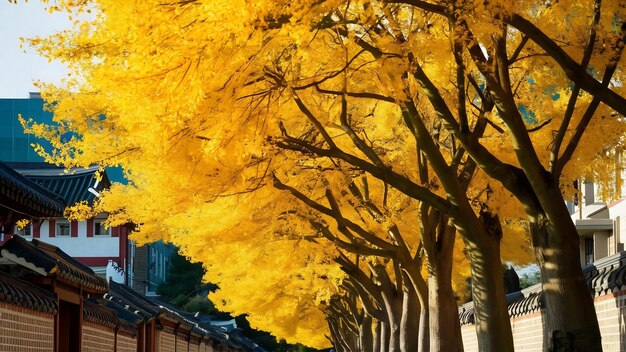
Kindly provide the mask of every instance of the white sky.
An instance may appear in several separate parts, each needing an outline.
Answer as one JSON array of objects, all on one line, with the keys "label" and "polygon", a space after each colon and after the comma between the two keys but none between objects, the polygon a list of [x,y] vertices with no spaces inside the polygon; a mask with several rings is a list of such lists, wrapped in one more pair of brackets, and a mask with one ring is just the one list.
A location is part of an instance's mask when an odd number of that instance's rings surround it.
[{"label": "white sky", "polygon": [[0,78],[0,98],[27,98],[29,92],[37,91],[32,82],[36,80],[58,83],[68,71],[58,62],[49,63],[46,59],[42,58],[32,49],[27,47],[20,49],[19,37],[45,36],[70,27],[71,23],[67,19],[66,15],[60,13],[50,14],[44,10],[44,6],[39,1],[31,0],[25,4],[23,0],[16,4],[9,4],[7,0],[0,0],[0,67],[1,71]]}]

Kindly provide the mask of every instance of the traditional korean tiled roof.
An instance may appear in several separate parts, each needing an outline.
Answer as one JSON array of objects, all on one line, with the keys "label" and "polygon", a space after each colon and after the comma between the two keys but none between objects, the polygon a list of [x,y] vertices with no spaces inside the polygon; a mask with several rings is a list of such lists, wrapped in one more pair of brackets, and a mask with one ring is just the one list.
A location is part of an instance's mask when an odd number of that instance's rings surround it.
[{"label": "traditional korean tiled roof", "polygon": [[0,272],[0,301],[43,312],[54,314],[57,312],[57,306],[56,299],[54,294],[24,281],[2,272]]},{"label": "traditional korean tiled roof", "polygon": [[128,335],[136,336],[137,332],[136,325],[126,320],[119,317],[116,311],[101,304],[94,299],[83,300],[83,316],[85,320],[113,328],[116,328]]},{"label": "traditional korean tiled roof", "polygon": [[136,292],[127,286],[111,281],[109,284],[109,291],[105,294],[104,298],[113,302],[140,316],[145,321],[149,321],[158,317],[160,313],[160,308],[146,297]]},{"label": "traditional korean tiled roof", "polygon": [[147,297],[140,294],[125,285],[113,282],[109,283],[109,291],[97,302],[117,311],[120,318],[123,313],[121,310],[131,314],[131,319],[125,318],[127,320],[132,322],[133,317],[138,320],[134,323],[138,323],[142,320],[146,322],[153,319],[166,320],[178,323],[188,331],[190,330],[195,335],[205,339],[209,338],[217,343],[226,345],[234,349],[246,350],[256,352],[267,352],[252,341],[241,335],[237,329],[229,332],[225,328],[217,326],[212,326],[208,323],[196,318],[193,314],[182,311],[168,303],[153,297]]},{"label": "traditional korean tiled roof", "polygon": [[253,341],[249,339],[241,334],[242,331],[239,329],[237,329],[229,333],[230,340],[231,340],[242,346],[246,349],[250,351],[257,352],[266,352],[266,351]]},{"label": "traditional korean tiled roof", "polygon": [[[66,172],[64,168],[45,163],[37,162],[14,162],[7,164],[18,172],[32,181],[62,197],[67,205],[72,205],[80,201],[86,201],[91,204],[95,198],[95,194],[89,192],[89,188],[94,186],[96,181],[95,175],[100,166],[95,166],[88,168],[78,168],[72,169]],[[105,172],[101,180],[95,190],[98,192],[111,186]]]},{"label": "traditional korean tiled roof", "polygon": [[129,310],[126,305],[122,306],[122,305],[110,299],[110,295],[108,293],[103,296],[109,297],[95,300],[100,304],[106,306],[106,307],[115,311],[119,318],[131,323],[134,327],[142,321],[143,321],[143,317]]},{"label": "traditional korean tiled roof", "polygon": [[23,176],[4,163],[0,162],[0,205],[6,208],[31,217],[48,217],[61,216],[66,205],[62,197],[31,180]]},{"label": "traditional korean tiled roof", "polygon": [[[620,252],[618,254],[598,260],[592,264],[586,266],[582,269],[587,281],[588,286],[591,294],[595,297],[621,291],[626,289],[626,252]],[[507,295],[508,310],[510,317],[516,317],[533,313],[540,311],[543,306],[543,294],[540,283],[523,290],[516,292]],[[474,317],[474,309],[473,302],[469,302],[459,307],[459,317],[461,325],[472,324],[475,322]]]},{"label": "traditional korean tiled roof", "polygon": [[101,293],[105,293],[109,289],[106,280],[94,274],[92,270],[69,256],[57,247],[34,239],[30,242],[19,236],[14,236],[1,247],[0,254],[5,258],[30,269],[42,275],[54,278],[65,283],[76,287],[81,286],[86,292]]}]

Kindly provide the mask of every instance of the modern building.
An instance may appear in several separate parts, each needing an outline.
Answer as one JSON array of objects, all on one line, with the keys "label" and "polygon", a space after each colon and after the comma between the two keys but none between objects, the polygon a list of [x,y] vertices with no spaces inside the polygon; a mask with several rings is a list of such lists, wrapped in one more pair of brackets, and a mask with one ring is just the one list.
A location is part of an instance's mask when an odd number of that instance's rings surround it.
[{"label": "modern building", "polygon": [[577,228],[580,238],[580,259],[582,264],[586,265],[603,258],[614,255],[624,250],[626,242],[626,202],[626,198],[622,198],[616,201],[610,203],[604,202],[598,197],[598,185],[587,181],[580,190],[581,206],[576,205],[570,208],[572,212],[571,216]]},{"label": "modern building", "polygon": [[128,285],[138,292],[150,296],[157,296],[157,287],[165,281],[171,266],[171,257],[176,252],[176,248],[172,245],[159,241],[138,247],[132,241],[129,248],[130,258]]}]

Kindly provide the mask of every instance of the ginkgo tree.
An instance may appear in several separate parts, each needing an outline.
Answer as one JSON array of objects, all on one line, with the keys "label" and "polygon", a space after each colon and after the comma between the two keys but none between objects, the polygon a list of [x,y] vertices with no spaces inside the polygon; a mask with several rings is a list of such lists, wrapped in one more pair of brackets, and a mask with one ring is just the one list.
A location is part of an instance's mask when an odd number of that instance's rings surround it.
[{"label": "ginkgo tree", "polygon": [[[66,165],[123,165],[131,185],[113,187],[97,205],[112,214],[111,224],[131,221],[140,224],[134,238],[148,240],[162,237],[183,247],[194,258],[212,266],[219,262],[205,252],[218,247],[217,255],[254,242],[260,249],[277,234],[294,237],[316,229],[300,215],[311,210],[273,185],[288,185],[310,200],[319,201],[327,189],[348,193],[347,177],[332,177],[334,169],[345,175],[366,175],[385,185],[378,194],[385,198],[387,186],[420,204],[419,216],[395,222],[428,227],[428,218],[437,219],[447,244],[453,229],[461,234],[471,263],[479,345],[485,350],[513,350],[499,258],[502,235],[502,218],[527,218],[542,275],[546,311],[546,347],[571,343],[581,350],[597,350],[600,338],[593,305],[580,270],[577,233],[562,200],[574,182],[605,149],[619,145],[624,128],[620,115],[626,112],[620,61],[624,38],[624,6],[616,1],[583,1],[537,2],[339,1],[314,2],[189,1],[157,4],[104,1],[83,2],[61,1],[56,6],[71,11],[95,10],[96,18],[50,38],[31,40],[46,56],[66,62],[74,74],[61,87],[43,86],[43,94],[55,111],[56,126],[30,125],[29,130],[52,141],[55,149],[47,152],[48,160]],[[60,139],[67,131],[75,133],[70,142]],[[380,242],[369,248],[378,251],[387,246]]]}]

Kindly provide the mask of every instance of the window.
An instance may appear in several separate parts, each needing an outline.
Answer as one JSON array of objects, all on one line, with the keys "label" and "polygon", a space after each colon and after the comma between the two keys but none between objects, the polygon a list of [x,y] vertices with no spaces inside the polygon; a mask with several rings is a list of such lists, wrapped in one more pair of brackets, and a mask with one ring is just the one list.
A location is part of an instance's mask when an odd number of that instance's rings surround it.
[{"label": "window", "polygon": [[94,219],[94,232],[93,232],[95,236],[106,236],[110,234],[110,229],[111,228],[107,229],[104,224],[104,220],[100,220],[96,219],[95,221]]},{"label": "window", "polygon": [[592,264],[594,259],[593,251],[594,247],[594,243],[593,238],[585,238],[585,265],[588,264]]},{"label": "window", "polygon": [[56,227],[56,236],[70,236],[70,223],[67,221],[61,220],[57,220]]},{"label": "window", "polygon": [[21,229],[16,226],[15,225],[15,229],[14,233],[23,237],[33,236],[32,235],[32,231],[31,224],[29,223],[22,228]]}]

